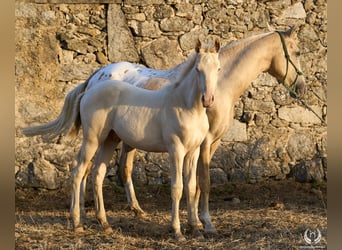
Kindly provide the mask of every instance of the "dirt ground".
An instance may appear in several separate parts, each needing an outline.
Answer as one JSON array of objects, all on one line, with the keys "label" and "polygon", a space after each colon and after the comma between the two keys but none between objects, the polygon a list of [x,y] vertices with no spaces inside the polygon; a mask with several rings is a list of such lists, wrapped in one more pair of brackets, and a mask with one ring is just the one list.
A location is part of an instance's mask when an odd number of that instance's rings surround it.
[{"label": "dirt ground", "polygon": [[[300,183],[290,180],[283,181],[269,181],[251,184],[234,183],[212,187],[210,197],[210,208],[212,220],[218,231],[218,235],[205,235],[205,240],[201,241],[192,238],[186,223],[186,203],[183,195],[181,206],[181,226],[187,241],[183,243],[177,243],[173,238],[170,222],[171,218],[171,202],[169,185],[141,187],[136,187],[136,192],[141,206],[148,214],[147,218],[138,218],[128,209],[125,194],[123,188],[118,186],[104,186],[105,205],[109,222],[113,228],[113,234],[105,234],[101,229],[95,218],[94,205],[91,188],[89,189],[86,203],[87,217],[84,221],[86,229],[82,235],[73,233],[69,216],[70,190],[64,190],[51,191],[28,189],[17,189],[15,198],[16,204],[15,241],[16,249],[187,249],[327,249],[327,203],[326,184],[316,184]],[[313,237],[320,242],[310,244],[303,239],[306,230],[317,233]],[[322,237],[318,240],[318,229]]]}]

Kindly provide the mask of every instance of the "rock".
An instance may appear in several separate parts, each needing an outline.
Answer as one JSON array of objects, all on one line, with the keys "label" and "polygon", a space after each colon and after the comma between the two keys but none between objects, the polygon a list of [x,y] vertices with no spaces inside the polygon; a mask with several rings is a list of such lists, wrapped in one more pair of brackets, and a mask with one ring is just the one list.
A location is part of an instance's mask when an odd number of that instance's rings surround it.
[{"label": "rock", "polygon": [[155,38],[160,37],[161,33],[158,27],[158,23],[153,21],[145,22],[140,22],[133,20],[134,21],[130,21],[129,26],[133,29],[134,33],[136,36],[145,37]]},{"label": "rock", "polygon": [[83,80],[88,78],[94,71],[98,66],[93,66],[89,64],[84,64],[74,63],[74,62],[70,65],[62,65],[65,66],[61,68],[58,78],[59,81],[71,81],[76,79],[79,80]]},{"label": "rock", "polygon": [[196,27],[195,28],[190,31],[191,32],[186,33],[180,37],[179,43],[181,48],[185,51],[192,50],[195,48],[196,42],[196,41],[202,37],[206,36],[208,34],[208,30],[207,29],[203,29]]},{"label": "rock", "polygon": [[170,40],[166,37],[162,37],[154,41],[141,49],[142,55],[147,66],[152,68],[159,69],[168,69],[175,66],[175,65],[179,64],[184,60],[182,56],[178,53],[180,49],[176,40]]},{"label": "rock", "polygon": [[287,151],[292,161],[295,161],[301,159],[307,159],[313,156],[315,151],[315,144],[312,139],[310,135],[305,133],[293,133],[289,138],[287,145]]},{"label": "rock", "polygon": [[125,4],[135,6],[135,5],[140,6],[158,5],[164,4],[164,0],[126,0],[125,3]]},{"label": "rock", "polygon": [[27,169],[16,174],[16,184],[22,187],[41,188],[47,189],[51,190],[56,189],[59,187],[57,175],[57,172],[54,166],[44,159],[41,158],[29,164]]},{"label": "rock", "polygon": [[266,177],[275,177],[282,173],[278,163],[272,160],[255,159],[250,162],[249,174],[249,178],[256,180],[260,180]]},{"label": "rock", "polygon": [[161,32],[162,31],[169,32],[174,32],[181,31],[186,32],[190,31],[193,27],[194,26],[193,23],[186,18],[175,16],[177,17],[173,17],[161,20],[160,25]]},{"label": "rock", "polygon": [[234,141],[246,141],[247,139],[247,131],[246,129],[247,127],[245,123],[242,123],[237,120],[234,119],[229,128],[223,137],[222,140],[223,141],[229,142]]},{"label": "rock", "polygon": [[109,61],[114,62],[122,61],[139,62],[139,56],[135,48],[133,37],[128,27],[126,22],[125,17],[121,9],[120,5],[114,4],[109,4],[108,10],[107,25],[112,28],[108,29],[108,55]]},{"label": "rock", "polygon": [[286,18],[292,18],[297,19],[306,18],[306,12],[302,3],[300,2],[298,2],[293,5],[292,5],[286,9],[283,13],[283,17]]},{"label": "rock", "polygon": [[312,160],[301,162],[293,167],[291,171],[291,176],[293,176],[297,182],[321,182],[324,178],[324,174],[321,160],[318,158]]},{"label": "rock", "polygon": [[319,38],[316,32],[311,26],[307,25],[303,25],[301,28],[299,34],[298,32],[298,36],[299,38],[308,40],[315,41],[319,40]]},{"label": "rock", "polygon": [[256,100],[249,98],[248,97],[245,101],[245,111],[255,111],[267,113],[271,113],[274,112],[275,108],[274,102],[261,100]]},{"label": "rock", "polygon": [[155,7],[155,12],[153,14],[153,18],[157,20],[161,20],[165,18],[169,18],[173,16],[174,15],[174,11],[172,7],[168,5],[159,5]]},{"label": "rock", "polygon": [[[311,111],[300,106],[290,107],[285,106],[278,109],[278,114],[281,119],[291,122],[300,123],[317,124],[321,123],[320,119]],[[320,107],[318,106],[313,106],[311,107],[318,115],[318,116],[322,117],[322,112]]]},{"label": "rock", "polygon": [[220,168],[213,168],[211,169],[210,170],[210,182],[213,184],[224,184],[228,182],[227,178],[227,174]]},{"label": "rock", "polygon": [[108,61],[106,56],[101,52],[96,52],[96,59],[98,63],[103,64],[108,64]]}]

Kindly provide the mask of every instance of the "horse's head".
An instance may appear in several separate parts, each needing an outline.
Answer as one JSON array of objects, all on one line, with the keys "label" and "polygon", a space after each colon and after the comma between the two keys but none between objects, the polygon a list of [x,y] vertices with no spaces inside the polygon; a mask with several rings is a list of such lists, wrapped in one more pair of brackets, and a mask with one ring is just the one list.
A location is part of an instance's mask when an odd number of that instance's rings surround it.
[{"label": "horse's head", "polygon": [[295,39],[296,32],[294,31],[294,27],[292,27],[286,31],[276,31],[278,37],[279,45],[276,50],[272,59],[270,68],[268,72],[272,75],[277,78],[277,80],[290,90],[290,94],[297,96],[303,96],[306,92],[305,79],[302,73],[300,66],[300,52]]},{"label": "horse's head", "polygon": [[214,39],[208,40],[204,42],[198,41],[195,49],[197,53],[196,71],[198,76],[197,81],[202,92],[202,101],[203,107],[210,107],[214,102],[214,96],[216,89],[218,78],[218,72],[220,69],[220,62],[218,56],[218,52],[220,48],[220,41],[216,38]]}]

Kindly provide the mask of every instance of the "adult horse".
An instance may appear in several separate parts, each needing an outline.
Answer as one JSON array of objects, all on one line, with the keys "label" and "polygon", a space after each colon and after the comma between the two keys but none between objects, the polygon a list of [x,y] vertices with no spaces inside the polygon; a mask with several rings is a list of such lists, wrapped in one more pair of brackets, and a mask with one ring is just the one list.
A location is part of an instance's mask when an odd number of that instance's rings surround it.
[{"label": "adult horse", "polygon": [[[231,43],[221,48],[219,55],[221,69],[219,73],[217,91],[214,105],[206,110],[210,125],[209,132],[201,145],[197,171],[199,186],[196,193],[196,204],[200,203],[200,219],[206,232],[217,232],[211,221],[209,210],[209,203],[210,177],[209,168],[212,157],[220,143],[222,137],[230,126],[234,112],[234,105],[237,100],[249,86],[252,81],[261,73],[267,72],[274,77],[294,94],[299,96],[305,94],[305,80],[301,72],[299,60],[300,52],[297,45],[295,28],[291,28],[285,31],[274,31],[251,36]],[[88,88],[95,86],[104,79],[109,78],[121,79],[143,88],[156,89],[167,83],[182,69],[182,65],[169,70],[159,70],[149,69],[132,63],[122,62],[109,65],[102,68],[88,79]],[[144,212],[140,207],[135,195],[134,188],[131,176],[135,149],[127,145],[123,144],[120,162],[120,166],[129,205],[137,213],[143,216]],[[94,172],[95,178],[98,173]]]},{"label": "adult horse", "polygon": [[60,128],[55,122],[25,129],[26,134],[37,133],[43,128],[47,128],[56,133],[68,130],[74,127],[77,131],[82,125],[83,135],[83,142],[77,157],[77,163],[72,173],[72,195],[70,211],[75,231],[79,232],[83,231],[80,215],[80,203],[81,183],[88,174],[90,163],[97,150],[101,148],[96,160],[95,165],[97,176],[94,181],[96,213],[98,219],[105,230],[111,231],[105,212],[102,194],[102,184],[106,166],[111,158],[115,147],[121,140],[132,147],[147,151],[162,152],[169,152],[171,174],[172,224],[176,239],[181,241],[185,239],[180,230],[179,211],[179,204],[183,189],[183,180],[182,176],[184,170],[185,189],[188,207],[188,223],[192,228],[195,236],[203,237],[198,228],[197,207],[195,203],[197,162],[201,144],[209,129],[209,124],[205,109],[213,105],[219,67],[218,52],[220,44],[216,41],[196,47],[196,55],[190,57],[182,74],[177,76],[177,80],[156,91],[145,90],[117,80],[105,80],[99,84],[78,95],[73,102],[72,108],[60,116],[69,118]]}]

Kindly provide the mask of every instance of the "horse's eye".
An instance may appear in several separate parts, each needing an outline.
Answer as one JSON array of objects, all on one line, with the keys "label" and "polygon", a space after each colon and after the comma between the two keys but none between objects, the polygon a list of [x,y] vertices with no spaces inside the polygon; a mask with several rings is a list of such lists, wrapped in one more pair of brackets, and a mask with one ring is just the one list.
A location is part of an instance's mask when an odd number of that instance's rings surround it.
[{"label": "horse's eye", "polygon": [[295,54],[296,56],[300,56],[300,52],[298,51],[296,51]]}]

